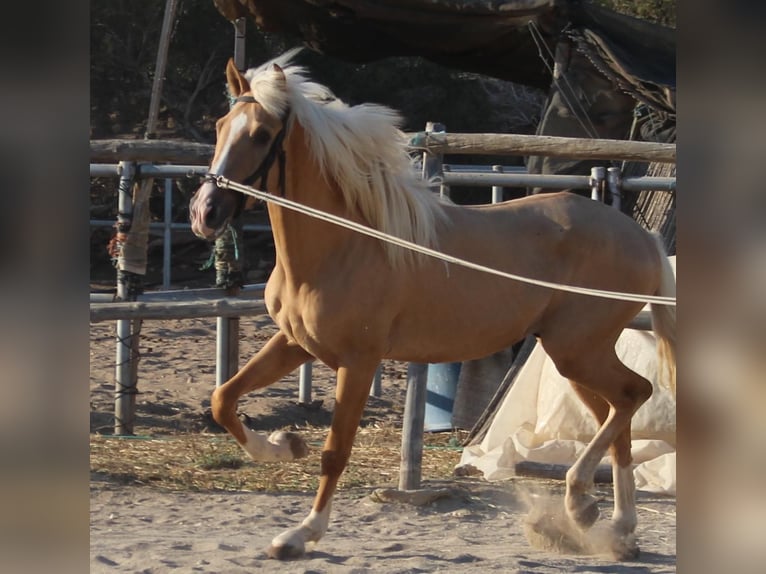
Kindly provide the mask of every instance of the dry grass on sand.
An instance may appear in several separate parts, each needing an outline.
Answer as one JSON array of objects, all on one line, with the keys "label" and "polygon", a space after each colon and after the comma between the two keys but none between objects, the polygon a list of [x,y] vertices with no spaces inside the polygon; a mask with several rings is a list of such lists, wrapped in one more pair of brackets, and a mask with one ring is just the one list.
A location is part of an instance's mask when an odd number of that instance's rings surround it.
[{"label": "dry grass on sand", "polygon": [[[201,491],[252,491],[261,492],[312,491],[318,487],[320,451],[327,432],[326,428],[303,428],[298,430],[308,443],[311,450],[306,458],[291,462],[253,463],[232,438],[224,434],[201,433],[172,435],[161,437],[120,437],[92,435],[90,449],[91,471],[98,479],[128,485],[149,485],[159,488]],[[394,486],[398,483],[401,446],[401,431],[392,427],[366,427],[358,431],[351,460],[341,479],[340,488]],[[423,480],[449,479],[460,457],[460,436],[456,433],[427,433],[424,439]]]}]

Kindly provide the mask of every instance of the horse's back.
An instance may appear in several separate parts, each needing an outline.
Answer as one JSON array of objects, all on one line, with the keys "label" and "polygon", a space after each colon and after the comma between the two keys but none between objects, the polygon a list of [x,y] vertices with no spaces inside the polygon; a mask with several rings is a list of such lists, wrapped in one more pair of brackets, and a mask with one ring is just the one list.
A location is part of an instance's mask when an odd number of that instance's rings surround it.
[{"label": "horse's back", "polygon": [[654,269],[658,263],[653,238],[640,225],[628,216],[605,204],[568,192],[559,192],[529,196],[492,205],[453,208],[450,227],[441,235],[445,250],[452,252],[460,251],[483,260],[493,259],[504,268],[508,266],[540,269],[539,259],[548,270],[539,270],[554,279],[557,270],[550,266],[557,263],[561,272],[567,265],[618,268],[624,267],[637,268],[645,263]]}]

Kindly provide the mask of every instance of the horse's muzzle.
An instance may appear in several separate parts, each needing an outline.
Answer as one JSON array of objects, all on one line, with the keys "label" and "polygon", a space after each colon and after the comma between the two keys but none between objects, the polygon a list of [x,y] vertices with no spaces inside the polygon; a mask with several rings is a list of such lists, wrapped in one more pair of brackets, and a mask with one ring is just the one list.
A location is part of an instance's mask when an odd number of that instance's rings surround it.
[{"label": "horse's muzzle", "polygon": [[191,228],[194,234],[203,239],[212,240],[216,238],[223,232],[233,215],[236,205],[233,201],[230,201],[227,194],[212,182],[208,181],[202,184],[192,198],[190,204],[190,216]]}]

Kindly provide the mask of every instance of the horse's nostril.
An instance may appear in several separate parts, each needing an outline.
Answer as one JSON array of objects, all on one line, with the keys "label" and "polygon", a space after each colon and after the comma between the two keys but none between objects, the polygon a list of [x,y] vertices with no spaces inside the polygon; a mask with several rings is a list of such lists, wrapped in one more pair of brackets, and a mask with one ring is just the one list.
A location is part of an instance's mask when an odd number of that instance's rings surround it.
[{"label": "horse's nostril", "polygon": [[216,228],[221,214],[221,210],[220,206],[216,204],[217,205],[211,205],[209,209],[205,215],[204,220],[205,225],[209,228]]}]

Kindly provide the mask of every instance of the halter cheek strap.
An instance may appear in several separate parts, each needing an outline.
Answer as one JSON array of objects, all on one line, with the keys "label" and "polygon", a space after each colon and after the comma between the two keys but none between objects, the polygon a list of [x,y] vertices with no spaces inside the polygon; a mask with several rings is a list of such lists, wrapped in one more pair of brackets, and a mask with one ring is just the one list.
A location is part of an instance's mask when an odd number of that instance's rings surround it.
[{"label": "halter cheek strap", "polygon": [[286,155],[283,148],[283,144],[285,135],[285,128],[283,127],[274,138],[267,154],[261,164],[251,175],[244,179],[242,183],[249,186],[256,182],[260,177],[259,189],[267,192],[267,177],[269,172],[275,161],[279,161],[279,177],[278,186],[280,196],[284,196]]},{"label": "halter cheek strap", "polygon": [[[284,196],[285,174],[285,166],[286,160],[283,145],[287,122],[290,112],[289,108],[282,119],[283,126],[273,140],[268,152],[261,164],[252,174],[243,180],[242,184],[250,186],[260,178],[259,188],[264,191],[268,191],[266,186],[268,173],[273,165],[275,160],[279,160],[279,182],[278,184],[280,196]],[[250,103],[259,103],[254,97],[245,95],[236,97],[233,102]]]},{"label": "halter cheek strap", "polygon": [[[268,151],[262,162],[256,170],[242,181],[243,185],[251,186],[259,179],[261,180],[257,187],[263,191],[267,191],[267,182],[268,174],[275,161],[279,161],[279,178],[278,183],[279,195],[284,197],[285,193],[285,176],[286,156],[283,147],[287,122],[290,114],[289,108],[284,115],[282,121],[284,125],[274,138]],[[239,96],[232,101],[234,102],[249,103],[259,103],[253,96]],[[235,217],[239,215],[244,207],[246,196],[240,193],[239,201],[234,216]],[[208,174],[206,179],[213,180],[216,174]]]}]

